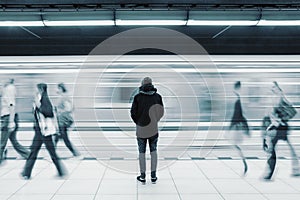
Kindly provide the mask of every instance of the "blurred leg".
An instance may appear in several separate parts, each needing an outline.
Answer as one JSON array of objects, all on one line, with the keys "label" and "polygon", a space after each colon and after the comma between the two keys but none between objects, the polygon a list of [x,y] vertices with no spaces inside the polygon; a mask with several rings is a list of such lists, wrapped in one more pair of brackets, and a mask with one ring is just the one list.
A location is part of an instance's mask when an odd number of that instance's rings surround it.
[{"label": "blurred leg", "polygon": [[244,174],[246,174],[248,170],[248,168],[246,160],[243,153],[241,149],[238,145],[235,145],[235,147],[238,151],[239,154],[242,159],[244,166]]},{"label": "blurred leg", "polygon": [[143,175],[145,175],[146,169],[146,160],[145,156],[146,148],[147,139],[141,138],[137,138],[139,153],[139,157],[140,173]]},{"label": "blurred leg", "polygon": [[60,138],[60,135],[56,134],[52,137],[54,137],[54,144],[56,148],[58,142]]},{"label": "blurred leg", "polygon": [[60,129],[60,133],[62,138],[63,139],[65,144],[70,151],[71,151],[74,156],[78,156],[79,154],[73,147],[73,146],[70,141],[68,135],[67,131],[67,127],[64,126],[59,128]]},{"label": "blurred leg", "polygon": [[278,141],[277,135],[274,139],[273,137],[272,144],[272,149],[271,153],[267,162],[269,166],[269,174],[266,174],[268,175],[264,178],[267,179],[271,179],[275,169],[276,163],[276,150],[275,152],[276,145]]},{"label": "blurred leg", "polygon": [[63,170],[62,165],[56,153],[54,144],[52,138],[51,134],[50,136],[43,136],[43,140],[45,144],[46,148],[48,151],[50,155],[52,160],[56,167],[58,171],[59,176],[63,176],[65,174]]},{"label": "blurred leg", "polygon": [[28,176],[26,177],[30,178],[33,167],[37,158],[37,156],[43,142],[41,133],[36,131],[35,135],[33,141],[33,142],[30,148],[31,150],[31,151],[28,158],[27,158],[23,173],[21,174],[24,176]]},{"label": "blurred leg", "polygon": [[0,153],[0,165],[2,161],[4,156],[4,151],[7,143],[8,137],[9,139],[10,134],[8,130],[9,115],[5,115],[7,116],[2,116],[1,119],[1,136]]},{"label": "blurred leg", "polygon": [[158,134],[150,138],[149,139],[149,143],[151,158],[151,175],[154,179],[156,176],[157,164],[158,160],[157,155],[157,148],[158,138]]},{"label": "blurred leg", "polygon": [[28,150],[20,144],[17,140],[16,136],[18,128],[18,116],[16,113],[15,118],[15,122],[16,126],[14,130],[15,131],[12,131],[9,137],[10,140],[12,144],[15,149],[20,155],[26,159],[29,157],[30,151]]},{"label": "blurred leg", "polygon": [[292,175],[297,176],[299,176],[300,174],[299,160],[295,150],[294,149],[294,148],[288,139],[287,142],[289,146],[291,151],[292,163]]}]

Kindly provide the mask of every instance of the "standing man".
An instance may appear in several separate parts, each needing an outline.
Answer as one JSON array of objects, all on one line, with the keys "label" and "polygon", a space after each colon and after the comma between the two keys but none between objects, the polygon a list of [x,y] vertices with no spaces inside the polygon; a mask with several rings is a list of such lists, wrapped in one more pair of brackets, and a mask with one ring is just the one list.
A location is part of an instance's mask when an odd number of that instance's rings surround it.
[{"label": "standing man", "polygon": [[145,184],[146,180],[146,155],[145,157],[147,141],[149,142],[150,151],[151,157],[151,179],[152,183],[156,183],[157,179],[156,173],[157,165],[157,153],[158,131],[158,123],[162,117],[164,113],[164,109],[163,105],[162,98],[157,92],[157,89],[152,85],[152,81],[150,77],[146,77],[142,80],[142,84],[139,88],[139,92],[134,98],[131,109],[131,117],[136,125],[136,131],[139,154],[140,177],[138,175],[137,180]]},{"label": "standing man", "polygon": [[5,84],[2,92],[1,107],[1,136],[0,157],[0,164],[2,163],[3,159],[3,155],[8,139],[9,138],[12,144],[15,149],[20,155],[26,159],[28,158],[30,152],[26,149],[18,142],[16,138],[16,134],[18,129],[18,115],[15,111],[15,107],[16,89],[14,83],[14,79],[9,79]]}]

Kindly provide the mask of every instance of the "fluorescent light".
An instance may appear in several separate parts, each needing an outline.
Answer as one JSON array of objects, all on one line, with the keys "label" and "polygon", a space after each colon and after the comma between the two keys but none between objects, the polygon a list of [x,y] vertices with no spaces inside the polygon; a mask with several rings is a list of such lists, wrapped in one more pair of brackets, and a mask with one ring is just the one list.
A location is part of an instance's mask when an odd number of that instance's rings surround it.
[{"label": "fluorescent light", "polygon": [[21,69],[23,70],[15,69],[3,69],[5,70],[0,70],[0,74],[51,74],[70,73],[77,73],[81,70],[79,69]]},{"label": "fluorescent light", "polygon": [[215,68],[204,67],[198,68],[164,68],[160,67],[144,68],[121,68],[95,69],[96,68],[83,69],[83,72],[86,73],[94,74],[99,73],[128,73],[132,72],[137,73],[141,73],[145,72],[149,73],[158,72],[162,74],[165,73],[170,73],[168,74],[177,73],[210,73],[214,74],[223,73],[300,73],[300,69],[298,68],[244,68],[239,68],[235,67],[233,68],[218,68],[218,66]]},{"label": "fluorescent light", "polygon": [[260,20],[258,24],[256,25],[261,26],[300,26],[300,20]]},{"label": "fluorescent light", "polygon": [[185,25],[186,23],[186,21],[184,20],[123,20],[117,19],[116,21],[116,25],[125,26],[150,26],[157,25],[172,26]]},{"label": "fluorescent light", "polygon": [[41,22],[43,21],[0,21],[0,26],[43,26],[45,25]]},{"label": "fluorescent light", "polygon": [[[125,26],[180,26],[184,25],[193,26],[256,26],[254,25],[261,26],[300,26],[300,20],[258,20],[260,21],[252,20],[191,20],[193,19],[187,21],[183,20],[121,20],[116,20],[116,25]],[[115,25],[114,20],[87,20],[65,21],[51,21],[45,20],[43,21],[0,21],[0,27],[25,26],[23,27],[30,26],[88,26],[111,26]]]},{"label": "fluorescent light", "polygon": [[114,25],[114,21],[112,20],[85,20],[67,21],[52,21],[44,20],[44,24],[47,26],[110,26]]},{"label": "fluorescent light", "polygon": [[63,21],[51,21],[45,20],[43,21],[0,21],[0,26],[45,26],[43,25],[50,26],[110,26],[114,25],[114,21],[112,20],[89,20]]},{"label": "fluorescent light", "polygon": [[188,20],[187,25],[192,26],[253,26],[257,24],[259,22],[255,20]]}]

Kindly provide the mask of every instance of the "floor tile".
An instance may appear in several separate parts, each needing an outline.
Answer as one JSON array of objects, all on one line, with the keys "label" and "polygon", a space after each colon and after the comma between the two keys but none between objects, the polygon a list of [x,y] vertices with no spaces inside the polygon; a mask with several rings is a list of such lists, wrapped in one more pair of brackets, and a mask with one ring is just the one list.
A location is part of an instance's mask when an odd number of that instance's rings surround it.
[{"label": "floor tile", "polygon": [[6,200],[11,196],[10,194],[4,195],[6,194],[0,194],[0,199],[3,200],[1,199]]},{"label": "floor tile", "polygon": [[140,183],[138,183],[138,192],[139,196],[141,194],[177,194],[177,191],[174,184],[172,180],[159,180],[158,179],[157,184],[153,184],[149,181],[144,185],[143,185]]},{"label": "floor tile", "polygon": [[[272,194],[276,193],[287,194],[300,193],[289,185],[285,183],[280,180],[270,181],[266,182],[261,180],[254,179],[252,180],[248,180],[248,182],[260,192],[264,194]],[[299,186],[300,188],[300,183]]]},{"label": "floor tile", "polygon": [[122,180],[114,179],[116,180],[108,179],[103,179],[99,188],[98,194],[100,195],[109,194],[136,194],[136,184],[137,184],[135,179],[130,179],[126,180],[120,179]]},{"label": "floor tile", "polygon": [[271,200],[280,200],[284,199],[289,200],[299,200],[300,198],[300,194],[265,194],[266,197]]},{"label": "floor tile", "polygon": [[223,200],[223,198],[218,194],[182,194],[180,195],[182,200],[201,200],[199,199],[208,200]]},{"label": "floor tile", "polygon": [[33,200],[51,200],[53,196],[53,194],[33,194],[35,195],[29,194],[22,194],[24,195],[17,194],[19,195],[14,195],[9,198],[8,200],[28,200],[26,199]]},{"label": "floor tile", "polygon": [[254,200],[266,200],[268,199],[261,194],[222,194],[223,198],[226,200],[252,200],[256,199]]},{"label": "floor tile", "polygon": [[78,195],[56,195],[50,200],[92,200],[94,199],[94,195],[80,195],[76,194]]},{"label": "floor tile", "polygon": [[169,200],[180,200],[180,197],[177,195],[170,195],[162,194],[158,195],[154,194],[142,194],[138,196],[138,200],[162,200],[160,199]]},{"label": "floor tile", "polygon": [[[57,171],[51,160],[38,160],[32,174],[32,179],[26,181],[20,178],[19,174],[23,169],[25,163],[21,160],[8,160],[6,165],[1,166],[0,171],[0,199],[27,200],[27,199],[50,200],[70,199],[71,200],[91,199],[96,200],[125,200],[170,199],[193,200],[204,199],[211,200],[227,199],[231,200],[240,199],[253,199],[257,200],[266,199],[300,199],[300,178],[290,177],[291,167],[290,160],[280,160],[273,181],[268,182],[264,182],[260,180],[266,166],[266,160],[247,160],[249,168],[249,170],[246,176],[241,175],[243,166],[240,160],[179,160],[168,166],[169,162],[161,162],[167,165],[162,169],[158,169],[157,173],[158,179],[157,184],[152,184],[150,180],[150,175],[147,171],[147,183],[143,185],[135,179],[138,174],[138,168],[133,168],[132,172],[114,170],[96,160],[63,160],[70,174],[63,179],[56,179]],[[127,160],[118,160],[113,163],[126,166]]]},{"label": "floor tile", "polygon": [[96,180],[92,179],[94,180],[67,180],[61,187],[58,191],[57,194],[72,194],[70,195],[79,194],[79,195],[86,194],[95,194],[97,191],[99,184],[100,180]]},{"label": "floor tile", "polygon": [[258,191],[248,183],[246,181],[237,179],[215,179],[211,180],[212,183],[220,193],[225,194],[231,193],[232,194],[239,193],[243,194],[244,193],[249,194],[258,193]]},{"label": "floor tile", "polygon": [[207,180],[189,179],[174,179],[176,186],[180,194],[197,194],[206,193],[213,194],[217,193],[217,192],[213,185]]},{"label": "floor tile", "polygon": [[116,195],[97,195],[94,200],[136,200],[137,198],[137,196],[135,195],[130,195],[120,194],[122,195],[118,194],[114,194]]},{"label": "floor tile", "polygon": [[58,180],[52,179],[54,180],[30,180],[26,181],[26,184],[16,193],[21,195],[32,194],[55,194],[56,192],[64,182],[64,180]]},{"label": "floor tile", "polygon": [[13,194],[19,190],[21,188],[28,182],[20,179],[18,180],[9,180],[1,179],[0,182],[0,194],[3,195],[9,194]]}]

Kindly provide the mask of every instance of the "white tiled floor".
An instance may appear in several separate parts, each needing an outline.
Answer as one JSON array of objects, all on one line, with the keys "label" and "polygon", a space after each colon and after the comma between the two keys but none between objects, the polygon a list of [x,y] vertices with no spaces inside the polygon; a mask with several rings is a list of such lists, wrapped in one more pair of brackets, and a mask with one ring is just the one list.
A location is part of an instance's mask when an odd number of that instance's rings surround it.
[{"label": "white tiled floor", "polygon": [[[247,176],[242,176],[243,166],[241,160],[179,160],[166,168],[158,172],[158,180],[157,184],[151,184],[148,175],[147,183],[143,185],[137,182],[135,178],[137,174],[119,172],[101,164],[101,162],[94,160],[83,160],[72,159],[63,161],[63,162],[68,171],[68,176],[62,180],[55,177],[56,171],[52,163],[47,160],[38,160],[34,169],[32,179],[27,181],[21,179],[19,175],[24,165],[24,160],[8,160],[0,168],[0,200],[7,200],[84,200],[157,200],[195,200],[201,199],[208,200],[218,200],[227,199],[231,200],[264,199],[276,200],[282,199],[293,200],[300,199],[300,178],[295,178],[290,176],[291,170],[291,165],[290,160],[279,160],[278,163],[274,180],[269,182],[265,182],[261,180],[266,163],[266,160],[248,160],[249,170]],[[137,167],[138,163],[137,160],[108,161],[111,162],[124,162]]]}]

